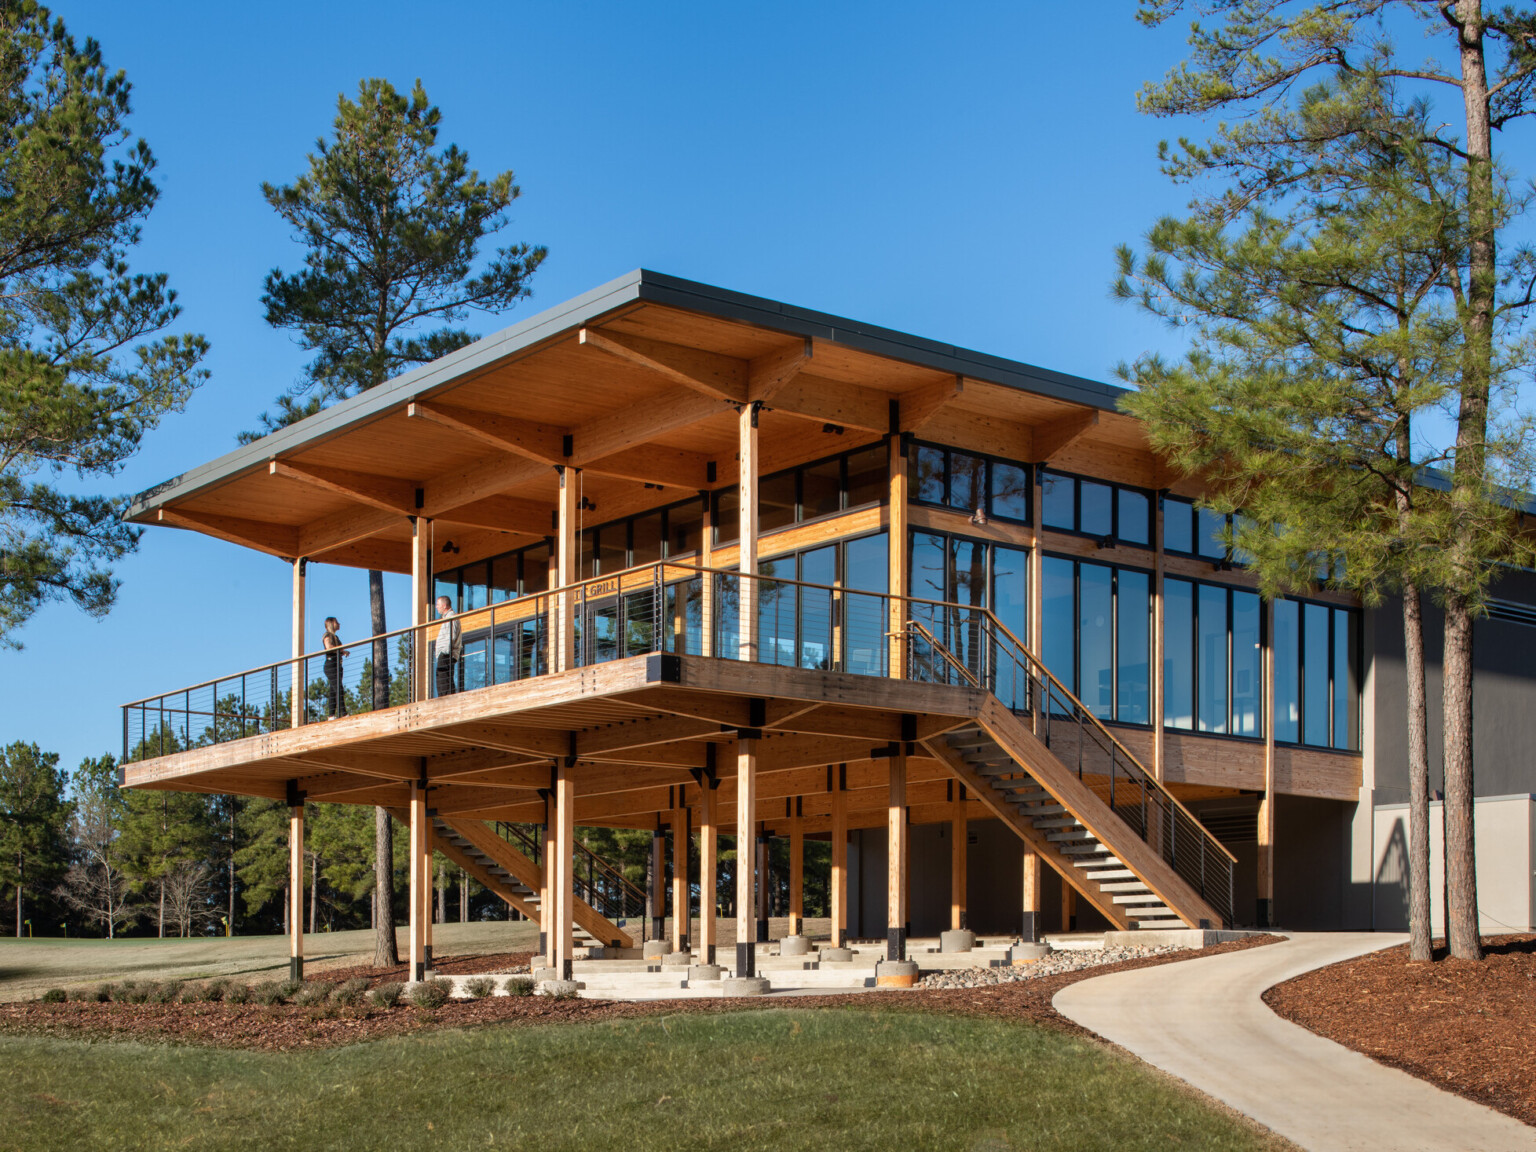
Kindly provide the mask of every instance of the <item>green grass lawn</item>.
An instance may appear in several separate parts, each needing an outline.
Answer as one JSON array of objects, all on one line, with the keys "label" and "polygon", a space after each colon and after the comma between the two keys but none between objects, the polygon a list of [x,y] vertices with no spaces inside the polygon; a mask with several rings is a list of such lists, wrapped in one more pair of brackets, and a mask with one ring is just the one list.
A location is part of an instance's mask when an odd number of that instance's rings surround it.
[{"label": "green grass lawn", "polygon": [[892,1011],[798,1009],[655,1018],[617,1023],[446,1031],[330,1050],[282,1053],[23,1038],[0,1038],[0,1148],[391,1148],[688,1149],[1073,1149],[1249,1149],[1282,1147],[1211,1108],[1133,1060],[1030,1024]]},{"label": "green grass lawn", "polygon": [[[72,988],[129,978],[162,981],[237,976],[249,982],[287,976],[289,945],[287,936],[239,936],[230,938],[92,940],[48,938],[28,939],[0,938],[0,1000],[33,999],[51,987]],[[537,925],[526,921],[435,925],[434,946],[442,954],[494,953],[537,949]],[[326,966],[371,963],[374,942],[372,930],[306,934],[305,949],[309,970],[321,975]],[[397,933],[402,956],[407,942],[404,929]]]}]

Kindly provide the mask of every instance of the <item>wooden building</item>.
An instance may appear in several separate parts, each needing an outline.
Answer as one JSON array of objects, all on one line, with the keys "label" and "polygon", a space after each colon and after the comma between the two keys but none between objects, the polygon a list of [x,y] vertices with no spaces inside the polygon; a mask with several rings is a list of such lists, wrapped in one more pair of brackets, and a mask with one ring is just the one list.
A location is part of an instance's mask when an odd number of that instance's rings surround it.
[{"label": "wooden building", "polygon": [[[300,833],[305,800],[387,805],[410,830],[413,963],[430,956],[429,862],[436,847],[542,926],[557,966],[583,938],[633,945],[572,840],[577,825],[673,830],[676,907],[734,905],[739,942],[760,932],[763,852],[740,852],[730,895],[715,889],[719,836],[790,838],[790,915],[797,918],[803,841],[831,839],[833,936],[884,937],[895,957],[907,934],[966,926],[1031,934],[1042,927],[1224,924],[1305,923],[1321,888],[1341,886],[1347,846],[1369,770],[1365,628],[1358,604],[1332,591],[1265,604],[1193,487],[1159,461],[1111,387],[815,312],[638,271],[167,482],[133,501],[130,520],[196,531],[282,558],[293,567],[293,647],[268,664],[134,703],[124,709],[125,785],[286,798]],[[304,631],[305,572],[312,562],[411,574],[411,626],[335,651]],[[673,945],[713,954],[713,916],[691,942],[682,916]],[[751,946],[740,944],[733,967],[751,973]]]}]

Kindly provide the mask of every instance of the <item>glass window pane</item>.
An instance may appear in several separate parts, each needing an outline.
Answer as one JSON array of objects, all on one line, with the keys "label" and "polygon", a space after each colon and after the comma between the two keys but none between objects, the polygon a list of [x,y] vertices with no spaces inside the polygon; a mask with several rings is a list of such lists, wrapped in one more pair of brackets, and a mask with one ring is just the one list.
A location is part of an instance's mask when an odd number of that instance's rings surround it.
[{"label": "glass window pane", "polygon": [[1150,683],[1150,577],[1147,573],[1121,570],[1117,574],[1117,719],[1124,723],[1151,724]]},{"label": "glass window pane", "polygon": [[842,491],[842,462],[839,458],[806,467],[802,471],[802,518],[807,519],[837,512],[841,509]]},{"label": "glass window pane", "polygon": [[914,445],[911,450],[912,470],[911,477],[912,499],[921,503],[943,504],[945,500],[945,480],[944,453],[942,449],[918,445]]},{"label": "glass window pane", "polygon": [[1041,478],[1042,524],[1046,527],[1070,531],[1075,530],[1075,493],[1076,483],[1073,478],[1043,472]]},{"label": "glass window pane", "polygon": [[1232,631],[1231,648],[1232,670],[1232,734],[1245,736],[1258,736],[1262,734],[1262,663],[1260,598],[1255,593],[1232,590]]},{"label": "glass window pane", "polygon": [[[1028,599],[1027,595],[1028,551],[1000,546],[993,546],[992,551],[991,608],[999,621],[1020,643],[1028,645]],[[995,677],[994,690],[1000,699],[1012,709],[1028,708],[1027,690],[1028,684],[1024,670],[1016,666],[1012,659],[999,652],[994,658]],[[1012,647],[1004,646],[1004,653]]]},{"label": "glass window pane", "polygon": [[1302,671],[1303,709],[1303,742],[1310,745],[1327,746],[1329,742],[1330,708],[1329,673],[1330,656],[1329,633],[1329,610],[1325,605],[1303,604],[1303,654]]},{"label": "glass window pane", "polygon": [[830,587],[835,581],[837,549],[835,544],[802,553],[800,559],[800,579],[807,585],[822,585],[828,588],[799,586],[799,667],[826,670],[833,667],[833,593]]},{"label": "glass window pane", "polygon": [[1166,551],[1188,554],[1193,551],[1193,508],[1189,502],[1168,496],[1163,503],[1163,521],[1164,547]]},{"label": "glass window pane", "polygon": [[1076,566],[1072,561],[1054,557],[1045,557],[1042,563],[1042,628],[1041,660],[1062,684],[1070,688],[1076,683],[1074,626],[1076,618],[1074,587]]},{"label": "glass window pane", "polygon": [[447,595],[455,611],[460,610],[459,593],[459,569],[454,569],[444,572],[435,574],[434,585],[434,613],[436,598]]},{"label": "glass window pane", "polygon": [[661,558],[662,540],[662,513],[659,511],[633,519],[631,529],[631,564],[636,566],[653,563]]},{"label": "glass window pane", "polygon": [[462,570],[462,597],[461,610],[468,610],[482,608],[488,603],[488,565],[483,562],[465,566]]},{"label": "glass window pane", "polygon": [[1200,731],[1218,733],[1228,732],[1228,658],[1227,589],[1203,584],[1198,586],[1197,652],[1198,664],[1198,723]]},{"label": "glass window pane", "polygon": [[1290,600],[1277,600],[1270,606],[1274,616],[1274,678],[1275,740],[1294,744],[1299,741],[1300,698],[1299,687],[1299,604]]},{"label": "glass window pane", "polygon": [[1356,629],[1358,615],[1345,609],[1334,609],[1334,635],[1333,684],[1334,716],[1332,743],[1335,748],[1358,749],[1358,698],[1356,656],[1358,648]]},{"label": "glass window pane", "polygon": [[1164,583],[1163,627],[1164,723],[1170,728],[1193,729],[1194,697],[1194,662],[1192,645],[1194,628],[1194,586],[1187,581],[1169,578]]},{"label": "glass window pane", "polygon": [[796,472],[792,470],[762,478],[759,487],[759,531],[765,532],[791,525],[796,522]]},{"label": "glass window pane", "polygon": [[1125,543],[1146,546],[1150,544],[1151,538],[1150,513],[1150,500],[1146,493],[1133,489],[1122,488],[1117,491],[1118,509],[1118,539]]},{"label": "glass window pane", "polygon": [[984,459],[953,450],[950,454],[950,481],[948,506],[968,513],[984,507],[986,463]]},{"label": "glass window pane", "polygon": [[702,537],[703,517],[702,502],[696,500],[674,506],[667,510],[668,556],[675,556],[695,554],[699,551]]},{"label": "glass window pane", "polygon": [[549,572],[550,550],[548,545],[538,545],[522,550],[522,587],[525,595],[545,591],[549,586]]},{"label": "glass window pane", "polygon": [[1081,479],[1078,483],[1079,497],[1079,531],[1090,535],[1102,537],[1111,536],[1113,532],[1113,510],[1112,503],[1113,489],[1107,485]]},{"label": "glass window pane", "polygon": [[595,575],[611,574],[628,568],[627,557],[626,525],[621,523],[607,526],[598,533],[598,545],[597,554],[598,566]]},{"label": "glass window pane", "polygon": [[884,442],[850,453],[847,459],[848,489],[846,507],[851,508],[883,501],[886,497],[888,486],[888,450]]},{"label": "glass window pane", "polygon": [[519,565],[519,556],[515,554],[499,557],[492,561],[492,575],[491,584],[493,601],[498,602],[515,598],[519,593],[518,573]]},{"label": "glass window pane", "polygon": [[1030,470],[1025,466],[993,461],[990,470],[991,496],[991,514],[1001,518],[1025,522],[1029,521],[1030,491]]},{"label": "glass window pane", "polygon": [[912,539],[911,566],[910,578],[911,586],[910,595],[921,599],[946,600],[947,549],[945,536],[931,533],[914,533]]},{"label": "glass window pane", "polygon": [[713,524],[714,528],[714,543],[719,544],[733,543],[738,540],[740,528],[739,517],[739,488],[731,487],[719,491],[714,494]]},{"label": "glass window pane", "polygon": [[884,595],[887,590],[889,577],[886,532],[850,540],[845,543],[845,568],[843,582],[845,587]]},{"label": "glass window pane", "polygon": [[1200,556],[1215,559],[1225,559],[1227,552],[1223,537],[1226,527],[1226,516],[1208,509],[1200,508],[1198,512],[1198,547]]},{"label": "glass window pane", "polygon": [[[888,646],[884,635],[888,626],[884,597],[888,584],[887,533],[845,541],[843,585],[850,590],[843,596],[844,667],[849,673],[872,675],[885,674]],[[859,595],[853,589],[880,595]]]},{"label": "glass window pane", "polygon": [[1083,562],[1079,567],[1079,697],[1090,712],[1102,719],[1113,718],[1113,621],[1112,568]]},{"label": "glass window pane", "polygon": [[796,586],[792,583],[778,583],[772,578],[779,577],[794,580],[796,573],[795,557],[791,555],[761,562],[759,569],[762,579],[757,581],[759,632],[759,661],[763,663],[792,666],[796,663]]},{"label": "glass window pane", "polygon": [[[961,605],[985,606],[987,597],[987,544],[962,538],[952,537],[950,541],[951,567],[950,599]],[[971,672],[979,675],[982,670],[978,646],[982,632],[980,614],[956,607],[950,612],[946,634],[941,636]]]},{"label": "glass window pane", "polygon": [[577,564],[574,579],[579,581],[592,577],[595,573],[596,530],[588,530],[578,535],[578,553]]}]

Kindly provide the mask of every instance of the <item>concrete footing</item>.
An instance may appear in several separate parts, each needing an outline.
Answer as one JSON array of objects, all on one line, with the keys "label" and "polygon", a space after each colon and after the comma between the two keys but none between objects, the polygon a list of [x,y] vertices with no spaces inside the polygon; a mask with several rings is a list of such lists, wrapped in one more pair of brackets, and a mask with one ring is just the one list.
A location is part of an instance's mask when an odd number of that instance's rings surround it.
[{"label": "concrete footing", "polygon": [[940,940],[940,953],[961,953],[971,951],[975,946],[976,938],[974,932],[968,929],[941,931]]},{"label": "concrete footing", "polygon": [[535,994],[540,995],[554,997],[574,995],[583,987],[582,983],[572,980],[545,979],[535,981]]},{"label": "concrete footing", "polygon": [[855,953],[852,949],[842,948],[822,948],[819,953],[820,963],[845,963],[852,962],[855,958]]},{"label": "concrete footing", "polygon": [[1107,931],[1104,935],[1104,947],[1157,947],[1202,948],[1265,933],[1256,931],[1196,929],[1155,929],[1124,931]]},{"label": "concrete footing", "polygon": [[705,965],[691,965],[687,971],[687,980],[690,985],[696,982],[713,981],[722,981],[725,969],[718,965],[703,964]]},{"label": "concrete footing", "polygon": [[642,959],[660,958],[666,956],[671,950],[668,942],[661,940],[648,940],[643,943],[642,952]]},{"label": "concrete footing", "polygon": [[735,977],[722,979],[720,983],[722,995],[727,997],[756,996],[766,995],[770,989],[770,983],[768,979],[760,977]]},{"label": "concrete footing", "polygon": [[920,976],[918,963],[908,960],[882,960],[876,966],[876,986],[886,988],[911,988],[916,984]]},{"label": "concrete footing", "polygon": [[536,984],[546,981],[559,981],[563,979],[563,973],[556,968],[545,966],[531,966],[531,975]]},{"label": "concrete footing", "polygon": [[1023,942],[1013,945],[1008,952],[1008,960],[1011,965],[1019,965],[1033,963],[1051,954],[1053,950],[1050,944],[1042,942],[1038,943]]},{"label": "concrete footing", "polygon": [[802,935],[792,935],[781,939],[779,954],[783,956],[805,956],[811,952],[811,944],[810,939]]},{"label": "concrete footing", "polygon": [[668,952],[661,957],[662,968],[670,968],[687,967],[693,964],[693,955],[689,952]]}]

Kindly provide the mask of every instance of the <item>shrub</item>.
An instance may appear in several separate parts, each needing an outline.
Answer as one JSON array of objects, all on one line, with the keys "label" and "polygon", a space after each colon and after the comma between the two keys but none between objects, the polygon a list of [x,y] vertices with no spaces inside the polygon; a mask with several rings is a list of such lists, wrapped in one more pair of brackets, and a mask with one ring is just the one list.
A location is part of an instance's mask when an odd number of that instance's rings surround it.
[{"label": "shrub", "polygon": [[510,996],[517,997],[533,996],[535,989],[534,981],[529,976],[514,976],[507,979],[503,987],[505,992]]},{"label": "shrub", "polygon": [[411,1002],[418,1007],[427,1010],[434,1010],[443,1006],[449,1000],[452,989],[452,982],[445,978],[435,978],[416,983],[410,992]]},{"label": "shrub", "polygon": [[59,1003],[64,1003],[67,999],[67,994],[64,989],[54,988],[46,991],[41,997],[41,1002],[50,1004]]},{"label": "shrub", "polygon": [[371,991],[369,995],[375,1005],[385,1008],[392,1008],[398,1005],[404,991],[404,985],[397,982],[390,982],[381,985]]},{"label": "shrub", "polygon": [[291,1000],[299,993],[303,986],[303,981],[290,978],[279,983],[281,997],[285,1000]]},{"label": "shrub", "polygon": [[103,985],[90,989],[81,989],[70,993],[70,999],[76,1002],[93,1003],[99,1003],[108,1002],[111,998],[112,985]]},{"label": "shrub", "polygon": [[579,998],[579,990],[573,987],[567,987],[557,991],[546,989],[544,995],[548,998],[556,1000],[575,1000]]},{"label": "shrub", "polygon": [[465,989],[472,998],[477,999],[487,998],[493,995],[496,989],[496,982],[493,978],[483,976],[468,980],[465,984]]},{"label": "shrub", "polygon": [[284,991],[285,985],[274,981],[267,981],[257,984],[251,991],[252,997],[256,1003],[269,1006],[283,1003],[286,998]]},{"label": "shrub", "polygon": [[252,991],[249,985],[232,982],[225,985],[223,992],[223,1001],[228,1004],[241,1005],[249,1003],[252,997]]},{"label": "shrub", "polygon": [[114,998],[121,1002],[132,1004],[142,1004],[148,1002],[152,994],[158,993],[158,986],[151,982],[125,981],[120,985]]},{"label": "shrub", "polygon": [[313,981],[302,984],[292,997],[294,1003],[299,1006],[310,1007],[324,1004],[331,994],[334,984],[326,981]]},{"label": "shrub", "polygon": [[180,999],[183,986],[180,981],[171,981],[156,986],[148,998],[149,1002],[160,1004],[167,1004],[174,1003]]},{"label": "shrub", "polygon": [[368,981],[363,978],[353,978],[342,983],[332,991],[331,996],[333,1002],[343,1007],[355,1007],[361,1005],[364,1001],[367,990]]},{"label": "shrub", "polygon": [[197,999],[203,1002],[215,1003],[224,1000],[229,981],[218,979],[199,985],[195,990]]}]

